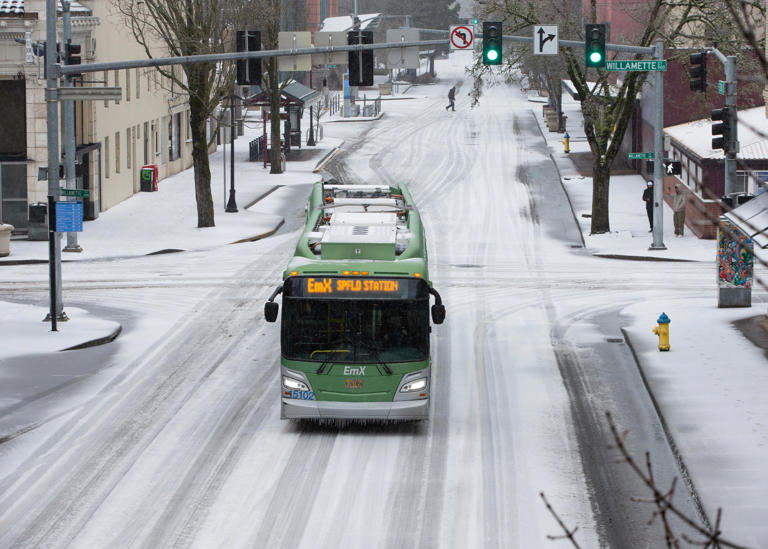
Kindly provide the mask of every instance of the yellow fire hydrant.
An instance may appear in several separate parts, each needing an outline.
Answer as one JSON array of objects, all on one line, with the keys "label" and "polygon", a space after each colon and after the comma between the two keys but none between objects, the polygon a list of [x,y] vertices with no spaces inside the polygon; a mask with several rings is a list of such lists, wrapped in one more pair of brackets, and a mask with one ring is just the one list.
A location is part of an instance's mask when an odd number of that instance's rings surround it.
[{"label": "yellow fire hydrant", "polygon": [[664,311],[657,321],[657,326],[653,330],[654,334],[658,335],[659,339],[658,349],[661,351],[670,351],[669,334],[669,325],[671,321]]},{"label": "yellow fire hydrant", "polygon": [[566,131],[563,136],[564,138],[563,142],[564,146],[564,153],[566,153],[566,154],[570,152],[569,145],[569,141],[570,137],[568,133]]}]

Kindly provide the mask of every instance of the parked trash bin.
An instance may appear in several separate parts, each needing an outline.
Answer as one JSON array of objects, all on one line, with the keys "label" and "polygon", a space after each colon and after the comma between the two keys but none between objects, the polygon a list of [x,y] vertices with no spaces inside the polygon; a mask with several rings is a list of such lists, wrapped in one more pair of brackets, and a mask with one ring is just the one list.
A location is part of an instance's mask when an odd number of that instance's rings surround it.
[{"label": "parked trash bin", "polygon": [[47,204],[40,202],[29,205],[28,224],[28,239],[36,241],[44,241],[49,239],[48,231]]},{"label": "parked trash bin", "polygon": [[158,168],[157,165],[146,165],[141,168],[140,178],[141,182],[141,191],[148,192],[157,191]]},{"label": "parked trash bin", "polygon": [[0,224],[0,257],[4,257],[10,255],[10,237],[11,233],[14,229],[14,226],[7,224]]}]

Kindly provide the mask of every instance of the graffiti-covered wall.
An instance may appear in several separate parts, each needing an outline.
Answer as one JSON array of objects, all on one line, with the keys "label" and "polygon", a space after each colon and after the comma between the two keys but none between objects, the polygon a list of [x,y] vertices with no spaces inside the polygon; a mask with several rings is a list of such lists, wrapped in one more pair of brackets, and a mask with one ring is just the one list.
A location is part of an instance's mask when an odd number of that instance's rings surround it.
[{"label": "graffiti-covered wall", "polygon": [[718,283],[719,287],[751,289],[754,269],[754,248],[753,241],[734,224],[722,216],[719,221],[718,234]]}]

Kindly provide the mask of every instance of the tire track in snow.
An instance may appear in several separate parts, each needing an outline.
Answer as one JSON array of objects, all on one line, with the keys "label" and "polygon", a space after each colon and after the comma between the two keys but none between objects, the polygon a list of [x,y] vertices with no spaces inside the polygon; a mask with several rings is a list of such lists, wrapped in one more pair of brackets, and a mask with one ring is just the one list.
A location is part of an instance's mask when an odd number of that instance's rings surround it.
[{"label": "tire track in snow", "polygon": [[[15,514],[14,528],[3,532],[0,544],[56,545],[69,543],[80,532],[108,495],[121,481],[141,454],[160,434],[162,430],[231,353],[239,338],[223,348],[217,344],[219,326],[241,326],[243,331],[251,331],[252,314],[247,306],[227,308],[226,288],[206,298],[199,314],[189,317],[175,327],[171,338],[148,357],[140,359],[90,401],[95,407],[85,406],[44,442],[37,454],[46,460],[45,471],[37,477],[19,477],[4,488],[6,505],[9,497],[15,502],[1,519],[4,523],[9,513]],[[265,292],[260,288],[245,288],[239,303],[246,305]],[[131,385],[127,394],[119,392],[129,380]]]},{"label": "tire track in snow", "polygon": [[301,541],[314,503],[317,497],[337,436],[334,428],[318,432],[314,428],[300,433],[292,452],[279,478],[284,479],[286,483],[277,482],[267,508],[267,512],[258,528],[248,541],[246,546],[257,548],[267,547],[296,548]]}]

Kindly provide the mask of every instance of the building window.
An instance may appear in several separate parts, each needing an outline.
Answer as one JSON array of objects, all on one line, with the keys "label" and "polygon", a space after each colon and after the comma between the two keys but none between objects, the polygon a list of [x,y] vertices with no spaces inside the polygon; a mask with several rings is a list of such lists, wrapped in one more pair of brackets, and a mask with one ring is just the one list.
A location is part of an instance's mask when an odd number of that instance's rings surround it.
[{"label": "building window", "polygon": [[110,178],[110,156],[109,152],[110,148],[110,140],[108,136],[106,136],[104,142],[104,160],[105,178]]},{"label": "building window", "polygon": [[140,99],[140,88],[141,90],[140,82],[140,78],[141,72],[139,68],[135,69],[136,90],[136,99]]},{"label": "building window", "polygon": [[750,176],[749,172],[745,171],[737,171],[736,175],[736,179],[734,183],[734,187],[733,192],[738,193],[745,193],[749,192],[749,184]]},{"label": "building window", "polygon": [[154,147],[155,156],[159,156],[160,154],[159,137],[159,132],[157,131],[157,127],[156,122],[153,121],[152,125],[153,125]]},{"label": "building window", "polygon": [[149,146],[149,123],[144,121],[143,130],[143,164],[146,165],[148,164],[149,152],[148,150]]},{"label": "building window", "polygon": [[125,73],[126,79],[125,89],[126,91],[126,101],[130,101],[131,99],[131,86],[130,69],[126,69]]},{"label": "building window", "polygon": [[132,128],[127,128],[126,133],[126,167],[129,171],[132,167],[131,162],[131,153],[133,141],[132,140],[132,134],[133,136]]},{"label": "building window", "polygon": [[701,166],[697,164],[696,167],[696,179],[695,190],[700,194],[701,194],[703,186],[702,182],[703,174]]},{"label": "building window", "polygon": [[120,174],[120,132],[115,132],[115,172]]},{"label": "building window", "polygon": [[756,195],[762,194],[764,192],[768,191],[768,171],[753,171],[754,182],[754,186],[753,193]]},{"label": "building window", "polygon": [[[108,85],[108,71],[104,71],[103,73],[103,77],[104,85],[106,88]],[[104,108],[108,108],[108,102],[106,99],[104,102]]]}]

